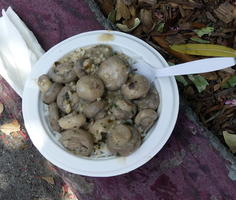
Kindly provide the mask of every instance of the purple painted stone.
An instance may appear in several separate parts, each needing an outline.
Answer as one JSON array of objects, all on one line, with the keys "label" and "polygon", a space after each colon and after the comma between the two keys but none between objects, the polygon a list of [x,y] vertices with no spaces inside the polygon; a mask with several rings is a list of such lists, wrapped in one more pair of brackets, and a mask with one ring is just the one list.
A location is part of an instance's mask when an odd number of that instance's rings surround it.
[{"label": "purple painted stone", "polygon": [[[71,186],[80,200],[90,200],[94,199],[105,200],[189,200],[231,200],[236,199],[236,182],[229,178],[229,173],[232,162],[236,163],[235,159],[228,152],[223,156],[224,147],[211,138],[211,133],[206,130],[196,121],[191,119],[192,116],[188,114],[187,109],[182,106],[175,129],[170,139],[164,147],[154,158],[144,165],[134,171],[127,174],[115,177],[105,178],[95,178],[79,176],[69,173],[57,168],[58,172],[65,182]],[[83,0],[72,0],[68,1],[64,0],[39,0],[35,1],[21,0],[2,0],[0,3],[0,8],[6,8],[10,5],[18,14],[35,34],[39,41],[46,50],[62,40],[78,33],[91,30],[102,29],[93,14]],[[0,100],[4,103],[9,114],[15,117],[23,122],[21,112],[21,100],[14,92],[4,80],[0,78]],[[220,151],[214,148],[218,144]]]},{"label": "purple painted stone", "polygon": [[[204,129],[195,122],[191,121],[186,115],[184,110],[181,110],[175,129],[171,137],[162,150],[150,161],[141,167],[127,174],[115,177],[105,178],[99,178],[83,177],[83,181],[89,183],[89,188],[88,192],[83,186],[78,187],[75,183],[74,179],[65,180],[76,190],[79,199],[88,200],[99,199],[104,200],[109,199],[140,200],[194,200],[198,199],[207,200],[232,200],[236,198],[235,182],[228,177],[229,172],[228,168],[230,164],[223,158],[219,154],[211,145]],[[58,173],[64,176],[76,177],[76,175],[72,175],[61,170]]]}]

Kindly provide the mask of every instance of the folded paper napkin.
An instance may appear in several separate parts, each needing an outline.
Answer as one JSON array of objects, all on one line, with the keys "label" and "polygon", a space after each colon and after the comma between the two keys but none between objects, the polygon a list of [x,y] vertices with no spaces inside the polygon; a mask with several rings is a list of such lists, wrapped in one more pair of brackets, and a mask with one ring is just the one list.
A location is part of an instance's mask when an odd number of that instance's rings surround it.
[{"label": "folded paper napkin", "polygon": [[0,74],[10,85],[17,93],[22,98],[24,85],[26,81],[27,77],[30,73],[33,66],[40,57],[44,54],[44,50],[41,47],[33,33],[30,31],[24,23],[13,10],[10,6],[6,11],[2,9],[2,17],[0,17]]}]

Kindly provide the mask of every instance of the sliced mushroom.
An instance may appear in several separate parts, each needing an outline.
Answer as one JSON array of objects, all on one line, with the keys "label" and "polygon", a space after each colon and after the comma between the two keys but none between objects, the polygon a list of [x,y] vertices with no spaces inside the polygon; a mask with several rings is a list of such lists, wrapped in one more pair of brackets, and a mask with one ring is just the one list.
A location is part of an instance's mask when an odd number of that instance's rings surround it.
[{"label": "sliced mushroom", "polygon": [[58,120],[59,126],[63,129],[67,129],[78,128],[85,124],[86,120],[85,116],[83,114],[71,113],[63,117]]},{"label": "sliced mushroom", "polygon": [[76,80],[77,78],[76,74],[73,69],[73,63],[58,63],[56,62],[50,70],[48,74],[48,75],[54,82],[63,83],[68,83],[68,82]]},{"label": "sliced mushroom", "polygon": [[107,139],[107,144],[108,148],[113,154],[122,156],[126,156],[132,153],[140,146],[141,142],[141,136],[138,131],[134,128],[130,126],[121,124],[116,126],[109,132]]},{"label": "sliced mushroom", "polygon": [[146,96],[146,97],[140,99],[134,100],[134,103],[138,106],[139,110],[147,109],[149,108],[155,110],[157,109],[160,103],[160,101],[159,96],[157,91],[154,86],[152,89],[151,87],[147,95]]},{"label": "sliced mushroom", "polygon": [[111,111],[113,115],[114,115],[116,119],[129,119],[133,117],[136,113],[137,110],[135,105],[130,102],[129,100],[122,99],[118,99],[113,103]]},{"label": "sliced mushroom", "polygon": [[71,92],[71,88],[68,86],[64,86],[59,93],[57,97],[57,104],[60,110],[67,114],[71,112],[72,110],[71,100],[70,97],[72,93]]},{"label": "sliced mushroom", "polygon": [[43,96],[42,99],[44,103],[49,104],[53,102],[57,99],[57,96],[60,91],[62,87],[63,86],[59,83],[53,83],[51,87],[44,93],[43,92]]},{"label": "sliced mushroom", "polygon": [[157,114],[154,110],[150,109],[146,109],[142,110],[136,115],[135,120],[135,124],[140,128],[142,129],[140,130],[146,131],[151,127],[157,118]]},{"label": "sliced mushroom", "polygon": [[146,79],[143,75],[135,74],[128,79],[127,83],[122,86],[121,91],[125,98],[126,97],[128,99],[137,99],[143,97],[145,97],[149,90],[150,86],[150,84],[147,78]]},{"label": "sliced mushroom", "polygon": [[85,100],[90,101],[90,102],[94,101],[102,96],[104,92],[104,85],[102,81],[94,76],[84,76],[80,79],[78,80],[77,85],[77,90],[78,96]]},{"label": "sliced mushroom", "polygon": [[122,59],[121,59],[117,56],[113,56],[101,63],[98,73],[98,76],[102,79],[105,85],[108,90],[116,90],[120,88],[122,84],[124,84],[128,78],[129,68]]},{"label": "sliced mushroom", "polygon": [[95,138],[95,142],[97,142],[101,140],[102,138],[102,133],[106,134],[112,126],[114,123],[114,121],[109,118],[111,117],[104,117],[106,118],[96,120],[95,122],[91,122],[91,124],[89,126],[89,132],[91,132],[91,133],[94,137]]},{"label": "sliced mushroom", "polygon": [[52,85],[52,83],[49,77],[45,74],[41,75],[38,79],[38,85],[41,92],[44,93],[49,90],[49,89]]},{"label": "sliced mushroom", "polygon": [[95,101],[95,102],[88,104],[84,106],[83,112],[87,118],[92,118],[96,116],[105,106],[105,102],[103,101]]},{"label": "sliced mushroom", "polygon": [[71,130],[67,130],[61,133],[62,135],[60,139],[59,140],[64,147],[70,151],[76,154],[83,156],[90,156],[93,151],[93,139],[92,135],[88,132],[84,130],[80,129],[73,129]]},{"label": "sliced mushroom", "polygon": [[61,129],[58,123],[59,115],[59,113],[57,105],[54,101],[53,103],[49,104],[48,107],[48,115],[49,121],[51,128],[55,131],[60,132]]}]

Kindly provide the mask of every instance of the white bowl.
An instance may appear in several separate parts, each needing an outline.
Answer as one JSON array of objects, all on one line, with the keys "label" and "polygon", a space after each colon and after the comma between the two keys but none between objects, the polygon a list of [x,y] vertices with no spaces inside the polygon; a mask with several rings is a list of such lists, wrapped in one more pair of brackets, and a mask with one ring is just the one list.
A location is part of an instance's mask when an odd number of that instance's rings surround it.
[{"label": "white bowl", "polygon": [[105,44],[112,46],[116,50],[121,51],[132,58],[141,57],[149,63],[158,68],[169,67],[164,58],[153,48],[149,45],[136,37],[124,33],[113,31],[108,31],[102,30],[83,33],[72,37],[61,42],[44,54],[35,65],[25,85],[23,97],[23,115],[26,128],[33,143],[44,157],[58,167],[73,173],[82,175],[98,177],[108,177],[123,174],[133,170],[139,167],[151,159],[164,145],[170,136],[174,127],[177,118],[179,106],[179,96],[176,82],[173,77],[167,78],[158,78],[154,83],[160,95],[160,105],[158,110],[159,118],[157,122],[149,131],[142,144],[134,153],[126,157],[112,157],[96,159],[79,157],[72,154],[67,151],[59,144],[57,136],[52,132],[47,122],[46,117],[45,107],[42,102],[40,92],[37,85],[37,80],[39,76],[48,72],[53,63],[68,53],[78,48],[92,45]]}]

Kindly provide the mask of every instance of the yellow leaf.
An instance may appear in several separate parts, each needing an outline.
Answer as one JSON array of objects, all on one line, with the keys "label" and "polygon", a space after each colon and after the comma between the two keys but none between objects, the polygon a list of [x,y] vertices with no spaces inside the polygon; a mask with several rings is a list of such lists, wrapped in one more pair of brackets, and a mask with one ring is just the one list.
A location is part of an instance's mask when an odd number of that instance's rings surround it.
[{"label": "yellow leaf", "polygon": [[171,49],[178,52],[186,54],[194,55],[207,56],[215,56],[232,57],[236,57],[236,50],[225,46],[220,45],[204,44],[181,44],[179,45],[174,45],[170,46]]},{"label": "yellow leaf", "polygon": [[44,177],[40,177],[48,183],[54,185],[55,183],[53,177],[45,176],[47,177],[42,176]]},{"label": "yellow leaf", "polygon": [[8,135],[13,132],[19,131],[20,129],[20,125],[18,121],[16,120],[14,120],[10,123],[4,124],[0,126],[0,130],[4,133]]},{"label": "yellow leaf", "polygon": [[236,151],[236,134],[231,134],[226,131],[223,131],[223,133],[224,139],[226,143],[229,147],[232,152],[235,153]]}]

